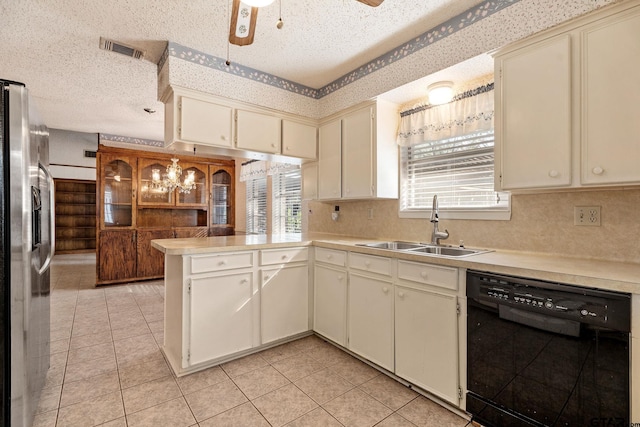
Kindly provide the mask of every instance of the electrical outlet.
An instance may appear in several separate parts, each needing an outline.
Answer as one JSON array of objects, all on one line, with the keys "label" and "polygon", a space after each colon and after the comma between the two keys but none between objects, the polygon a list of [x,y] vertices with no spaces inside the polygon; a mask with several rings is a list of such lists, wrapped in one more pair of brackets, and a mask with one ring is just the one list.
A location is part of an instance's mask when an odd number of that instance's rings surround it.
[{"label": "electrical outlet", "polygon": [[575,206],[574,209],[574,225],[581,226],[601,226],[601,210],[600,206]]}]

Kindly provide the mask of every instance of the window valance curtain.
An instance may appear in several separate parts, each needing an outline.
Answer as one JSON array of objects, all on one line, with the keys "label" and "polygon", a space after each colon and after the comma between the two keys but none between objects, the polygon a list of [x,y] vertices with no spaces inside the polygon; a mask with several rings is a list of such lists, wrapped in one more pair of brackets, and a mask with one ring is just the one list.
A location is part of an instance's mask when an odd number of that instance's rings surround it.
[{"label": "window valance curtain", "polygon": [[239,178],[240,182],[245,182],[250,179],[255,179],[265,177],[268,175],[272,175],[289,170],[296,169],[300,169],[299,165],[284,163],[261,161],[249,161],[242,164]]},{"label": "window valance curtain", "polygon": [[435,106],[424,106],[402,113],[397,140],[398,145],[407,147],[426,142],[445,139],[493,129],[494,107],[494,98],[493,83],[473,91],[479,93],[468,96],[463,96],[459,99],[446,104]]}]

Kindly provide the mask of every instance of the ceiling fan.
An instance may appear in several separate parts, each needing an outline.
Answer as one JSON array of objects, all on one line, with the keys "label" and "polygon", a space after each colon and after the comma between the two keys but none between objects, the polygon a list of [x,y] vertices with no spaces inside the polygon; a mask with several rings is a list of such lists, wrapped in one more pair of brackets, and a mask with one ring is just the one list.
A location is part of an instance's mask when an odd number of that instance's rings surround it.
[{"label": "ceiling fan", "polygon": [[[255,29],[259,6],[269,5],[273,0],[233,0],[229,34],[229,42],[234,45],[243,46],[253,43]],[[379,6],[385,0],[355,0],[361,3],[373,7]],[[281,19],[277,28],[281,28]]]}]

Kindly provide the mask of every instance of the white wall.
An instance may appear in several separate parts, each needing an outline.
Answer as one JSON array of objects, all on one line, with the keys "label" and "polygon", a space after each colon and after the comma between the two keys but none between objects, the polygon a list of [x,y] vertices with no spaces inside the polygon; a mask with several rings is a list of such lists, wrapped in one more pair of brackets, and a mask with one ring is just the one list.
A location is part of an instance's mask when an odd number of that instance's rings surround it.
[{"label": "white wall", "polygon": [[85,133],[55,129],[49,129],[50,133],[49,144],[49,152],[50,170],[54,178],[85,180],[96,181],[96,159],[84,157],[84,150],[97,151],[98,147],[98,134],[94,133]]}]

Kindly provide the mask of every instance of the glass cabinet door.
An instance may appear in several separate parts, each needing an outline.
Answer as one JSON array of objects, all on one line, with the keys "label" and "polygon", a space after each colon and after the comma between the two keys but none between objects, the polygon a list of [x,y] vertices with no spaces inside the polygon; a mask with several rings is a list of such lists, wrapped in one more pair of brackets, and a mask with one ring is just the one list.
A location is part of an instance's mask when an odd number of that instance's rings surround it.
[{"label": "glass cabinet door", "polygon": [[171,206],[175,204],[174,199],[174,191],[169,191],[161,185],[164,173],[166,175],[167,167],[172,162],[156,159],[138,159],[138,173],[139,177],[138,188],[138,205],[143,206],[156,206],[160,205],[165,206]]},{"label": "glass cabinet door", "polygon": [[103,217],[102,228],[119,227],[133,227],[134,196],[133,189],[133,168],[128,158],[116,158],[109,156],[104,156],[101,160],[102,190],[102,205],[104,210]]},{"label": "glass cabinet door", "polygon": [[188,181],[193,183],[194,188],[190,189],[189,192],[181,192],[178,188],[176,191],[178,195],[177,205],[193,207],[202,207],[206,209],[208,201],[207,198],[207,165],[203,165],[195,163],[190,163],[186,162],[180,166],[182,166],[182,176],[180,181],[184,182],[186,178]]},{"label": "glass cabinet door", "polygon": [[233,184],[234,182],[233,169],[229,167],[216,167],[212,166],[210,170],[211,174],[212,203],[211,210],[211,227],[220,229],[214,230],[212,234],[233,234],[234,220],[234,213],[233,209],[234,199],[234,191]]}]

